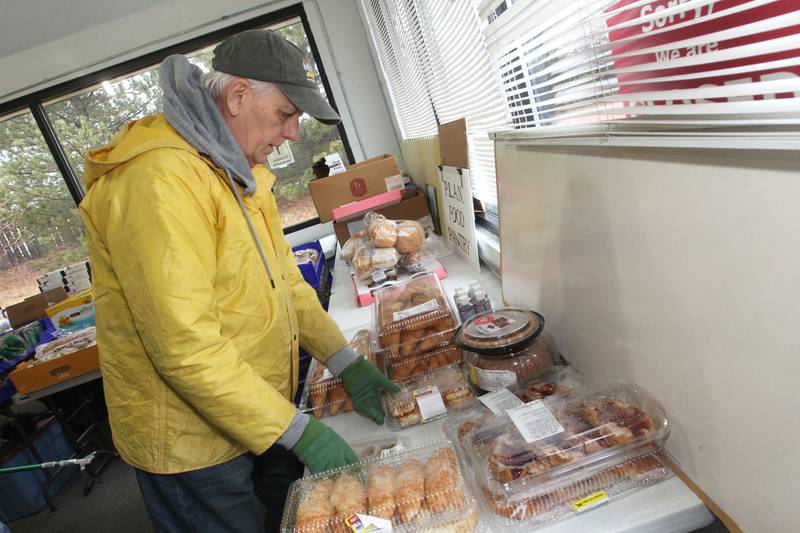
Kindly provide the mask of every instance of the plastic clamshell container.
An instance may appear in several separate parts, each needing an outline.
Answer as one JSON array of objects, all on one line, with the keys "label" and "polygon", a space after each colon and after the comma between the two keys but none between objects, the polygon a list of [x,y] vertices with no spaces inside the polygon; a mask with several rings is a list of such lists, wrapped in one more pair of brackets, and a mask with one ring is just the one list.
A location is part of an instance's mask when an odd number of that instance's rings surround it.
[{"label": "plastic clamshell container", "polygon": [[[313,358],[308,369],[307,376],[298,407],[303,412],[311,413],[317,418],[333,416],[342,412],[348,412],[353,410],[352,401],[341,379],[335,378],[325,366],[325,365]],[[358,354],[374,362],[374,358],[370,350],[371,334],[370,330],[361,330],[355,334],[350,344]]]},{"label": "plastic clamshell container", "polygon": [[557,359],[553,343],[543,331],[545,320],[540,314],[529,310],[513,308],[504,308],[473,316],[465,322],[456,334],[455,341],[464,351],[464,357],[470,368],[470,382],[482,391],[489,392],[511,387],[526,381],[550,368]]},{"label": "plastic clamshell container", "polygon": [[606,503],[629,495],[646,487],[670,478],[674,475],[659,452],[653,452],[610,464],[602,462],[567,476],[563,476],[544,485],[530,487],[525,491],[510,495],[491,491],[484,486],[476,487],[482,515],[487,516],[495,531],[512,531],[516,533],[525,533],[568,518]]},{"label": "plastic clamshell container", "polygon": [[421,376],[431,371],[444,366],[460,363],[463,359],[463,353],[461,349],[456,346],[451,344],[444,347],[420,354],[394,360],[390,359],[388,351],[382,352],[381,356],[387,377],[393,381],[400,381]]},{"label": "plastic clamshell container", "polygon": [[[587,391],[588,384],[584,377],[569,366],[555,366],[536,377],[522,384],[508,389],[524,403],[552,396],[560,396],[567,397]],[[450,411],[448,418],[443,427],[446,436],[457,445],[463,443],[467,435],[474,430],[482,428],[485,424],[493,423],[496,417],[479,398]]]},{"label": "plastic clamshell container", "polygon": [[281,533],[338,532],[344,533],[352,531],[346,521],[357,518],[376,517],[391,521],[392,531],[399,533],[424,531],[459,532],[469,533],[482,526],[478,504],[467,489],[452,446],[448,441],[438,441],[342,468],[306,477],[294,482],[288,492],[281,525]]},{"label": "plastic clamshell container", "polygon": [[411,440],[398,434],[385,434],[377,437],[373,437],[347,442],[360,461],[365,461],[378,458],[382,458],[393,454],[402,453],[413,446]]},{"label": "plastic clamshell container", "polygon": [[380,289],[375,293],[374,325],[379,349],[388,351],[388,361],[395,362],[405,358],[413,357],[452,345],[458,323],[456,317],[443,291],[436,275],[431,273],[418,276],[400,283]]},{"label": "plastic clamshell container", "polygon": [[469,433],[464,444],[475,463],[485,465],[477,475],[485,479],[489,488],[511,493],[525,486],[541,484],[598,462],[629,459],[631,450],[636,454],[659,450],[669,433],[669,425],[663,408],[656,400],[633,384],[621,382],[615,386],[566,398],[553,396],[542,401],[563,430],[529,443],[507,415],[498,416],[482,428]]},{"label": "plastic clamshell container", "polygon": [[448,411],[457,406],[474,399],[474,396],[465,378],[461,369],[458,365],[450,365],[438,369],[427,374],[401,383],[401,391],[384,396],[387,428],[391,430],[399,430],[403,428],[433,421],[447,416]]}]

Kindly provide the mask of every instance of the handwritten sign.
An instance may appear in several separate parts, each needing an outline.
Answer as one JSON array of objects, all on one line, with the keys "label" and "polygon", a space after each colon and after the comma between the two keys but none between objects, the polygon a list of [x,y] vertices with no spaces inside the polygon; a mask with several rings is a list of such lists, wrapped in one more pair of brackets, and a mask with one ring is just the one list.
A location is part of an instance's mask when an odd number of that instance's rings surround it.
[{"label": "handwritten sign", "polygon": [[446,229],[448,243],[453,250],[470,264],[476,272],[480,271],[475,228],[474,210],[468,169],[445,166],[441,166],[440,171],[440,183],[443,206],[442,220]]}]

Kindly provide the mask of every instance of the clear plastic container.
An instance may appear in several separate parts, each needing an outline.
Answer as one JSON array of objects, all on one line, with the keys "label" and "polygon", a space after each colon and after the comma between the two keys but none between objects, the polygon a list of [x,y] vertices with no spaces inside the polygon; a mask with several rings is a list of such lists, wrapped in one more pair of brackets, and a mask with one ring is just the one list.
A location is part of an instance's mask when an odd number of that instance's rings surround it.
[{"label": "clear plastic container", "polygon": [[386,434],[379,436],[347,442],[360,461],[365,461],[373,459],[386,457],[386,456],[403,452],[412,446],[411,441],[397,434]]},{"label": "clear plastic container", "polygon": [[477,502],[467,489],[452,446],[447,441],[438,441],[401,452],[369,460],[350,466],[303,478],[293,483],[288,492],[281,525],[281,533],[337,532],[351,532],[348,521],[361,520],[362,525],[373,517],[389,521],[394,532],[473,532],[481,525]]},{"label": "clear plastic container", "polygon": [[[301,412],[307,412],[313,414],[317,419],[336,415],[342,412],[348,412],[353,410],[353,405],[349,394],[345,388],[341,379],[334,377],[324,364],[313,358],[308,369],[307,376],[298,407]],[[361,330],[355,334],[350,344],[356,352],[374,363],[375,359],[370,349],[371,339],[371,332],[367,330]]]},{"label": "clear plastic container", "polygon": [[[586,379],[570,366],[555,366],[529,381],[508,389],[523,403],[528,402],[552,396],[572,396],[586,391],[588,386]],[[485,404],[479,398],[474,401],[463,405],[450,411],[448,419],[444,424],[444,431],[448,438],[458,445],[464,442],[467,435],[474,430],[482,427],[496,418]]]},{"label": "clear plastic container", "polygon": [[388,352],[387,357],[389,361],[394,362],[426,353],[452,345],[457,325],[456,315],[452,310],[435,274],[425,274],[389,287],[385,287],[376,291],[374,321],[378,348]]},{"label": "clear plastic container", "polygon": [[415,425],[429,422],[445,417],[450,409],[474,399],[474,396],[465,378],[461,369],[458,365],[451,365],[438,369],[423,376],[402,383],[400,392],[385,395],[386,424],[389,429],[396,430]]},{"label": "clear plastic container", "polygon": [[601,463],[578,473],[511,496],[503,493],[493,492],[483,486],[477,488],[481,509],[497,531],[511,531],[524,533],[570,517],[606,503],[629,495],[646,487],[670,478],[674,475],[665,462],[661,454],[653,452],[612,464]]},{"label": "clear plastic container", "polygon": [[497,514],[536,525],[542,520],[552,520],[551,511],[562,517],[572,503],[599,491],[606,491],[606,496],[622,487],[626,490],[665,478],[670,472],[656,455],[669,433],[669,425],[664,410],[656,400],[632,384],[620,383],[612,387],[593,392],[575,393],[568,397],[555,396],[525,404],[525,408],[536,415],[518,419],[510,415],[492,416],[463,437],[463,444],[475,473],[475,479],[489,508]]},{"label": "clear plastic container", "polygon": [[428,352],[392,361],[389,356],[389,352],[383,352],[382,356],[383,360],[383,366],[389,379],[398,382],[421,376],[437,368],[458,363],[462,361],[463,357],[463,353],[461,349],[454,345],[449,345],[444,347]]},{"label": "clear plastic container", "polygon": [[455,338],[456,342],[465,351],[464,355],[470,369],[470,382],[479,389],[485,392],[491,392],[504,388],[509,388],[526,381],[550,368],[555,360],[555,352],[551,342],[543,332],[545,320],[541,315],[533,311],[514,308],[506,308],[473,316],[460,328]]}]

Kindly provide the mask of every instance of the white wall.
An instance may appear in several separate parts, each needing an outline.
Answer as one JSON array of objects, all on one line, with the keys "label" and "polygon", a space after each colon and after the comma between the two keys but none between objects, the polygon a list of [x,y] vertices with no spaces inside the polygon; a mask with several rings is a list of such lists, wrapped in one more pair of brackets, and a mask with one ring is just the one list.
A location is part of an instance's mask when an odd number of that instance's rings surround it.
[{"label": "white wall", "polygon": [[542,311],[568,359],[589,376],[622,376],[635,380],[662,400],[671,416],[672,434],[667,444],[691,478],[747,531],[800,531],[800,516],[794,508],[800,477],[798,458],[800,398],[800,341],[797,336],[800,293],[800,154],[787,152],[519,147],[499,141],[497,149],[504,293],[508,304],[529,306]]},{"label": "white wall", "polygon": [[[256,2],[244,0],[213,1],[209,0],[173,0],[66,37],[0,59],[0,71],[6,73],[0,80],[0,102],[13,99],[33,90],[71,79],[119,62],[296,3],[291,1]],[[322,57],[323,64],[332,86],[333,96],[342,114],[346,131],[357,160],[383,153],[392,153],[400,157],[400,150],[372,60],[355,0],[304,0],[303,4]],[[41,22],[45,24],[57,24],[58,20]]]}]

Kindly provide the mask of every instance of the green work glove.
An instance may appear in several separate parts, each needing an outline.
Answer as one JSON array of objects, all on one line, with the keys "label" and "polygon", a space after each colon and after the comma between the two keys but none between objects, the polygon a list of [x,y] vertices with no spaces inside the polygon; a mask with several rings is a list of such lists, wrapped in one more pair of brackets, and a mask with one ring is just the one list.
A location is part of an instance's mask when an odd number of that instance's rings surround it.
[{"label": "green work glove", "polygon": [[328,470],[345,466],[356,463],[359,459],[347,443],[334,431],[326,425],[310,416],[307,426],[292,451],[309,470],[313,474]]},{"label": "green work glove", "polygon": [[352,363],[339,375],[351,397],[353,405],[357,412],[371,419],[378,424],[383,424],[384,414],[380,399],[380,390],[383,389],[390,393],[399,392],[400,388],[386,378],[377,368],[364,358],[360,357]]}]

